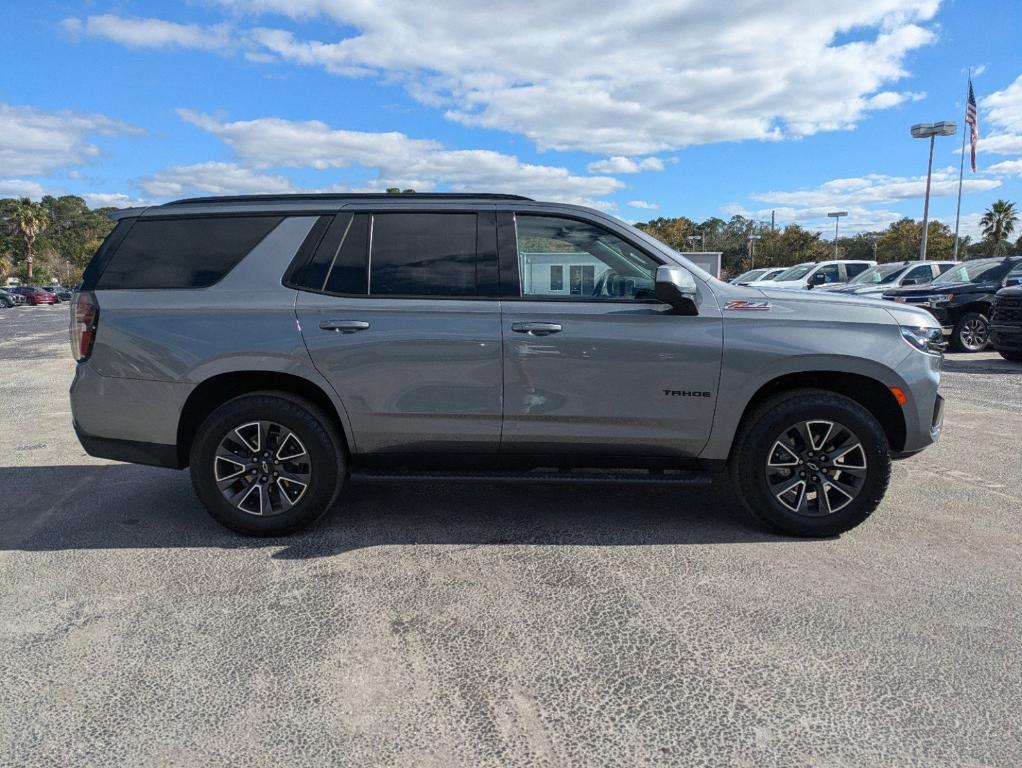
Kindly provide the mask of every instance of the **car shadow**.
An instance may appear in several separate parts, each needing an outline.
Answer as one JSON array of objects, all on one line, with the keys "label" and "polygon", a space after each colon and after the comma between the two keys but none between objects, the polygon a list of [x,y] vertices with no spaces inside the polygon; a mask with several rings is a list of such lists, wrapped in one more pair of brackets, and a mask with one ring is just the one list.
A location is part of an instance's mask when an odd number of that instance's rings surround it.
[{"label": "car shadow", "polygon": [[1022,374],[1022,364],[1010,361],[1000,357],[993,358],[985,356],[974,358],[962,355],[953,358],[945,357],[941,366],[944,373],[991,374],[1012,374],[1017,375]]},{"label": "car shadow", "polygon": [[314,526],[290,537],[248,538],[226,530],[210,518],[192,492],[188,473],[124,464],[101,465],[0,467],[0,485],[6,502],[0,511],[0,550],[25,551],[207,547],[230,549],[264,549],[276,559],[310,559],[384,545],[559,545],[608,546],[743,543],[798,541],[756,529],[726,495],[707,487],[689,489],[668,486],[610,487],[556,485],[352,482],[335,510]]}]

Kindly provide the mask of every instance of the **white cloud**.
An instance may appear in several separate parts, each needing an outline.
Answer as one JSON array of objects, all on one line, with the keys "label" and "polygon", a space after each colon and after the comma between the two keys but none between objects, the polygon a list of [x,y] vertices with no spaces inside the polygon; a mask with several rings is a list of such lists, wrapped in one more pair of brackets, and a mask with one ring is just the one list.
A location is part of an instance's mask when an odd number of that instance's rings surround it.
[{"label": "white cloud", "polygon": [[642,200],[633,200],[628,202],[628,206],[638,209],[655,210],[659,207],[657,204],[652,203]]},{"label": "white cloud", "polygon": [[17,179],[0,179],[0,198],[15,197],[28,197],[34,199],[40,199],[45,193],[44,187],[37,182],[29,180]]},{"label": "white cloud", "polygon": [[995,92],[982,99],[981,104],[987,114],[987,118],[991,124],[1005,131],[1022,131],[1022,74],[1013,83],[1003,90]]},{"label": "white cloud", "polygon": [[[287,29],[256,27],[235,33],[251,61],[287,61],[344,76],[377,76],[402,83],[412,96],[461,123],[522,133],[540,147],[630,157],[694,144],[751,139],[772,140],[852,127],[871,111],[891,108],[920,94],[899,91],[895,85],[906,76],[905,57],[937,39],[933,19],[941,0],[859,0],[855,3],[820,4],[818,0],[779,0],[775,3],[653,0],[638,5],[586,0],[516,5],[511,24],[507,7],[461,0],[439,3],[398,0],[218,0],[237,16],[276,12],[298,19],[325,15],[346,32],[336,40],[303,39]],[[226,29],[106,16],[68,23],[73,31],[97,34],[132,45],[217,46]],[[841,37],[853,30],[856,38],[845,43]]]},{"label": "white cloud", "polygon": [[[273,118],[228,122],[187,110],[180,110],[183,119],[223,139],[246,165],[258,168],[346,168],[354,165],[377,170],[379,176],[370,183],[371,188],[400,187],[427,191],[446,185],[454,191],[497,191],[590,204],[624,186],[618,179],[605,176],[578,176],[562,167],[525,163],[514,156],[488,150],[451,150],[432,140],[413,139],[400,132],[369,132],[337,130],[320,121],[295,121]],[[162,194],[143,187],[152,195]]]},{"label": "white cloud", "polygon": [[222,195],[234,194],[287,193],[299,191],[299,187],[285,176],[260,174],[252,170],[233,163],[215,162],[205,162],[196,164],[174,166],[139,180],[138,185],[145,193],[157,198],[174,197],[195,192]]},{"label": "white cloud", "polygon": [[587,170],[591,173],[622,174],[630,174],[645,171],[662,171],[664,167],[663,161],[656,157],[648,157],[639,161],[623,156],[613,156],[603,160],[592,162],[587,166]]},{"label": "white cloud", "polygon": [[73,17],[64,19],[61,24],[62,28],[74,37],[86,36],[104,38],[132,48],[184,48],[223,51],[233,47],[231,28],[227,23],[206,27],[196,24],[182,24],[154,18],[126,18],[111,14],[86,17],[84,21]]},{"label": "white cloud", "polygon": [[991,135],[981,137],[978,146],[979,152],[985,154],[1022,155],[1022,74],[1013,83],[1006,88],[980,99],[980,106],[985,115],[986,122],[992,129]]},{"label": "white cloud", "polygon": [[997,174],[1014,175],[1022,176],[1022,160],[1011,160],[999,162],[986,169],[989,173]]},{"label": "white cloud", "polygon": [[86,193],[82,195],[91,209],[108,207],[119,208],[129,208],[144,207],[154,204],[147,199],[135,197],[122,193]]},{"label": "white cloud", "polygon": [[[774,191],[750,195],[751,199],[763,202],[802,207],[828,207],[832,210],[837,207],[890,203],[910,199],[922,199],[925,193],[926,176],[900,177],[872,174],[863,177],[845,178],[831,180],[815,188],[792,191]],[[958,187],[958,168],[950,167],[933,171],[931,187],[931,197],[957,195]],[[990,190],[1001,186],[1001,180],[988,178],[966,178],[963,184],[963,194]]]},{"label": "white cloud", "polygon": [[100,148],[86,141],[90,136],[138,134],[142,132],[124,123],[99,114],[89,114],[66,111],[51,112],[31,107],[0,104],[0,175],[31,175],[48,173],[66,165],[83,164],[100,154]]}]

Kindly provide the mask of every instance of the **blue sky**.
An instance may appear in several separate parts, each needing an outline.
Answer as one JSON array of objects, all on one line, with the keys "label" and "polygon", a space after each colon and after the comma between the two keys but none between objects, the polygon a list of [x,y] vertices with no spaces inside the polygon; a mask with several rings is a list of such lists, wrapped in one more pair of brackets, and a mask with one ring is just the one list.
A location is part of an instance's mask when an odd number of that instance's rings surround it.
[{"label": "blue sky", "polygon": [[[849,209],[846,230],[876,229],[903,215],[920,217],[927,146],[908,135],[911,123],[962,118],[966,69],[973,66],[981,116],[980,173],[966,172],[962,232],[974,234],[979,213],[998,197],[1022,201],[1022,14],[988,0],[858,0],[839,10],[817,0],[645,2],[632,4],[577,0],[507,5],[396,0],[188,0],[182,2],[8,0],[0,13],[0,58],[7,76],[0,85],[0,195],[83,194],[92,204],[142,205],[188,195],[315,190],[372,190],[394,185],[425,190],[508,191],[599,206],[629,221],[682,214],[696,219],[740,213],[830,231],[826,210]],[[960,134],[937,144],[933,215],[953,224]]]}]

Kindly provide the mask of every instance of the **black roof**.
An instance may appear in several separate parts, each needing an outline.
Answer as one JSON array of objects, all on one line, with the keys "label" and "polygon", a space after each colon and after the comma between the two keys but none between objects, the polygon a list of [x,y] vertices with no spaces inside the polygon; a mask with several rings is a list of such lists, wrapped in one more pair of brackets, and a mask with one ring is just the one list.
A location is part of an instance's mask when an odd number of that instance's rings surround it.
[{"label": "black roof", "polygon": [[531,201],[532,198],[510,194],[482,193],[296,193],[294,194],[266,194],[223,196],[211,196],[180,199],[164,204],[164,206],[205,203],[247,203],[270,202],[332,201],[393,200],[510,200]]}]

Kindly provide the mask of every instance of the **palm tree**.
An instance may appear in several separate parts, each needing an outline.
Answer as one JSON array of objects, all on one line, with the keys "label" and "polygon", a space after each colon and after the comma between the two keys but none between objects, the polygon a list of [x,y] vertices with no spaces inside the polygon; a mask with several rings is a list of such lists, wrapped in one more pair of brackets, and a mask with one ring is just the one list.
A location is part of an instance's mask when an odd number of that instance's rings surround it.
[{"label": "palm tree", "polygon": [[29,282],[31,283],[34,257],[33,248],[37,237],[45,230],[49,223],[49,217],[45,208],[39,204],[32,202],[29,198],[25,197],[15,202],[11,208],[8,218],[16,231],[20,233],[25,243]]},{"label": "palm tree", "polygon": [[1018,218],[1014,203],[1003,200],[996,200],[984,214],[980,221],[984,238],[992,243],[994,255],[998,255],[1004,251],[1008,240],[1013,231]]}]

